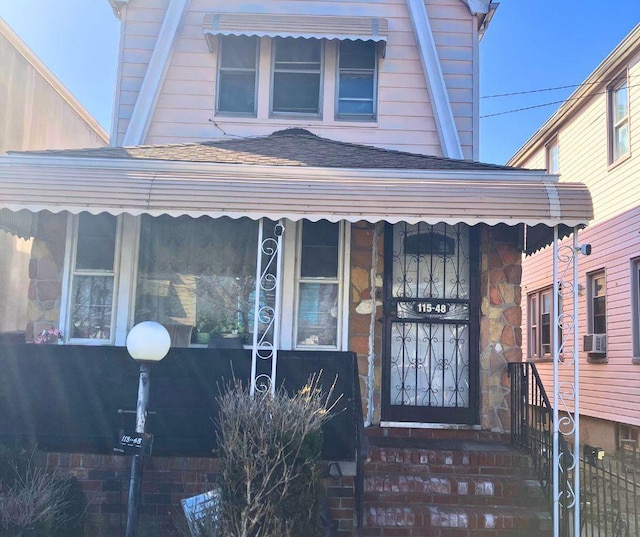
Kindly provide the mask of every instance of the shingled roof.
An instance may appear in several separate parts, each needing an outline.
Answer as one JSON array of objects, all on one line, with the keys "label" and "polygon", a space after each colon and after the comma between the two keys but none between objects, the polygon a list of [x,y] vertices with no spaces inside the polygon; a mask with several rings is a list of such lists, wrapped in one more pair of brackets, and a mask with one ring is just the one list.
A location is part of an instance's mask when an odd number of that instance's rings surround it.
[{"label": "shingled roof", "polygon": [[220,163],[244,165],[290,166],[365,169],[413,169],[436,170],[512,170],[516,168],[465,160],[459,160],[392,150],[332,140],[318,136],[304,129],[291,128],[263,136],[181,144],[149,145],[126,147],[108,147],[85,149],[55,150],[22,152],[18,154],[45,155],[59,157],[133,159]]}]

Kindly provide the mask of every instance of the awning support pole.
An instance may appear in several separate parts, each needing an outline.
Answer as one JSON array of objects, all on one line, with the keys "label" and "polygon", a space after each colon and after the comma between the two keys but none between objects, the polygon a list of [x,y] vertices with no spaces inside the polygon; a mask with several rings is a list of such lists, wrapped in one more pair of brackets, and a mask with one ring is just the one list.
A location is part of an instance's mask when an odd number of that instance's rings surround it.
[{"label": "awning support pole", "polygon": [[[579,464],[580,435],[579,422],[579,358],[578,295],[578,227],[574,229],[572,245],[560,245],[557,225],[554,229],[553,254],[553,333],[552,337],[553,355],[553,519],[554,537],[569,534],[569,512],[573,510],[574,535],[580,535],[580,487]],[[560,439],[572,439],[573,453],[567,452],[560,453]],[[560,479],[566,484],[565,490],[560,489]],[[561,380],[560,364],[564,373]]]},{"label": "awning support pole", "polygon": [[[258,233],[258,245],[256,269],[256,288],[254,300],[254,313],[252,353],[250,395],[254,396],[255,392],[275,394],[277,359],[279,343],[281,311],[281,301],[282,243],[284,231],[284,225],[280,222],[275,224],[271,233],[265,236],[265,219],[260,219]],[[258,363],[269,362],[268,372],[258,370]]]}]

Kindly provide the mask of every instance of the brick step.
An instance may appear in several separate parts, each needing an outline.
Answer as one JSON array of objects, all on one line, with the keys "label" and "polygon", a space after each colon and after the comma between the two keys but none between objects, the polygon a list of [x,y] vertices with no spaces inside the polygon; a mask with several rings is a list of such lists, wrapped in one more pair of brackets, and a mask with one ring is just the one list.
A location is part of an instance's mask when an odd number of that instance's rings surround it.
[{"label": "brick step", "polygon": [[365,473],[365,502],[369,505],[393,504],[398,505],[450,504],[471,505],[524,505],[545,507],[546,503],[539,481],[535,479],[497,477],[468,477],[404,474],[377,474]]},{"label": "brick step", "polygon": [[369,470],[375,472],[398,472],[405,468],[406,472],[452,474],[464,473],[466,475],[516,475],[525,476],[530,474],[532,470],[532,464],[529,457],[509,448],[499,445],[494,445],[489,449],[480,450],[477,446],[466,443],[454,449],[388,447],[370,446],[367,453],[366,464]]},{"label": "brick step", "polygon": [[363,535],[369,537],[390,535],[406,537],[478,537],[482,536],[503,537],[507,535],[537,537],[550,536],[552,529],[552,522],[548,513],[525,508],[480,506],[470,507],[432,505],[420,506],[388,506],[368,507],[366,511],[365,527]]}]

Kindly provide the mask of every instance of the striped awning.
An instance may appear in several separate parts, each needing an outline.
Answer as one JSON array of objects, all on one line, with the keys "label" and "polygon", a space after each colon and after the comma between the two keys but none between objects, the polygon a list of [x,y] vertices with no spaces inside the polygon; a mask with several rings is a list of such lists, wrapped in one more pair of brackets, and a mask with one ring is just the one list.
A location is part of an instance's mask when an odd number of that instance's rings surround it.
[{"label": "striped awning", "polygon": [[213,44],[210,38],[216,35],[237,35],[277,37],[294,37],[326,39],[375,41],[386,42],[388,33],[388,20],[381,18],[342,16],[313,16],[278,14],[237,13],[211,13],[204,16],[203,30],[209,46],[213,51]]},{"label": "striped awning", "polygon": [[[588,188],[581,183],[564,183],[542,173],[491,171],[369,170],[255,166],[167,162],[134,162],[118,159],[81,159],[65,158],[57,165],[22,164],[19,159],[0,161],[0,207],[14,211],[24,210],[79,213],[85,210],[92,213],[169,215],[220,216],[300,220],[304,219],[338,221],[458,223],[495,225],[499,224],[555,227],[559,224],[568,228],[585,225],[594,215]],[[544,243],[546,237],[535,240]]]}]

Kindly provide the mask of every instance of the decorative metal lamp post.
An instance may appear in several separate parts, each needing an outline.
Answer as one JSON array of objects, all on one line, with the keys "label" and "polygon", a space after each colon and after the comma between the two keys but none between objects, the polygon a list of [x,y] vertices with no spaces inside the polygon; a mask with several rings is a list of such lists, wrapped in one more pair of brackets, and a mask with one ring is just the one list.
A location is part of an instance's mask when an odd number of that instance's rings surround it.
[{"label": "decorative metal lamp post", "polygon": [[[150,382],[150,367],[151,363],[160,361],[165,357],[169,350],[171,343],[170,335],[164,326],[156,322],[150,321],[145,321],[133,326],[127,337],[126,346],[131,357],[140,363],[140,370],[136,416],[136,426],[135,431],[141,440],[145,432]],[[131,471],[127,513],[126,537],[135,537],[137,532],[138,510],[143,460],[143,454],[136,453],[133,457]]]}]

